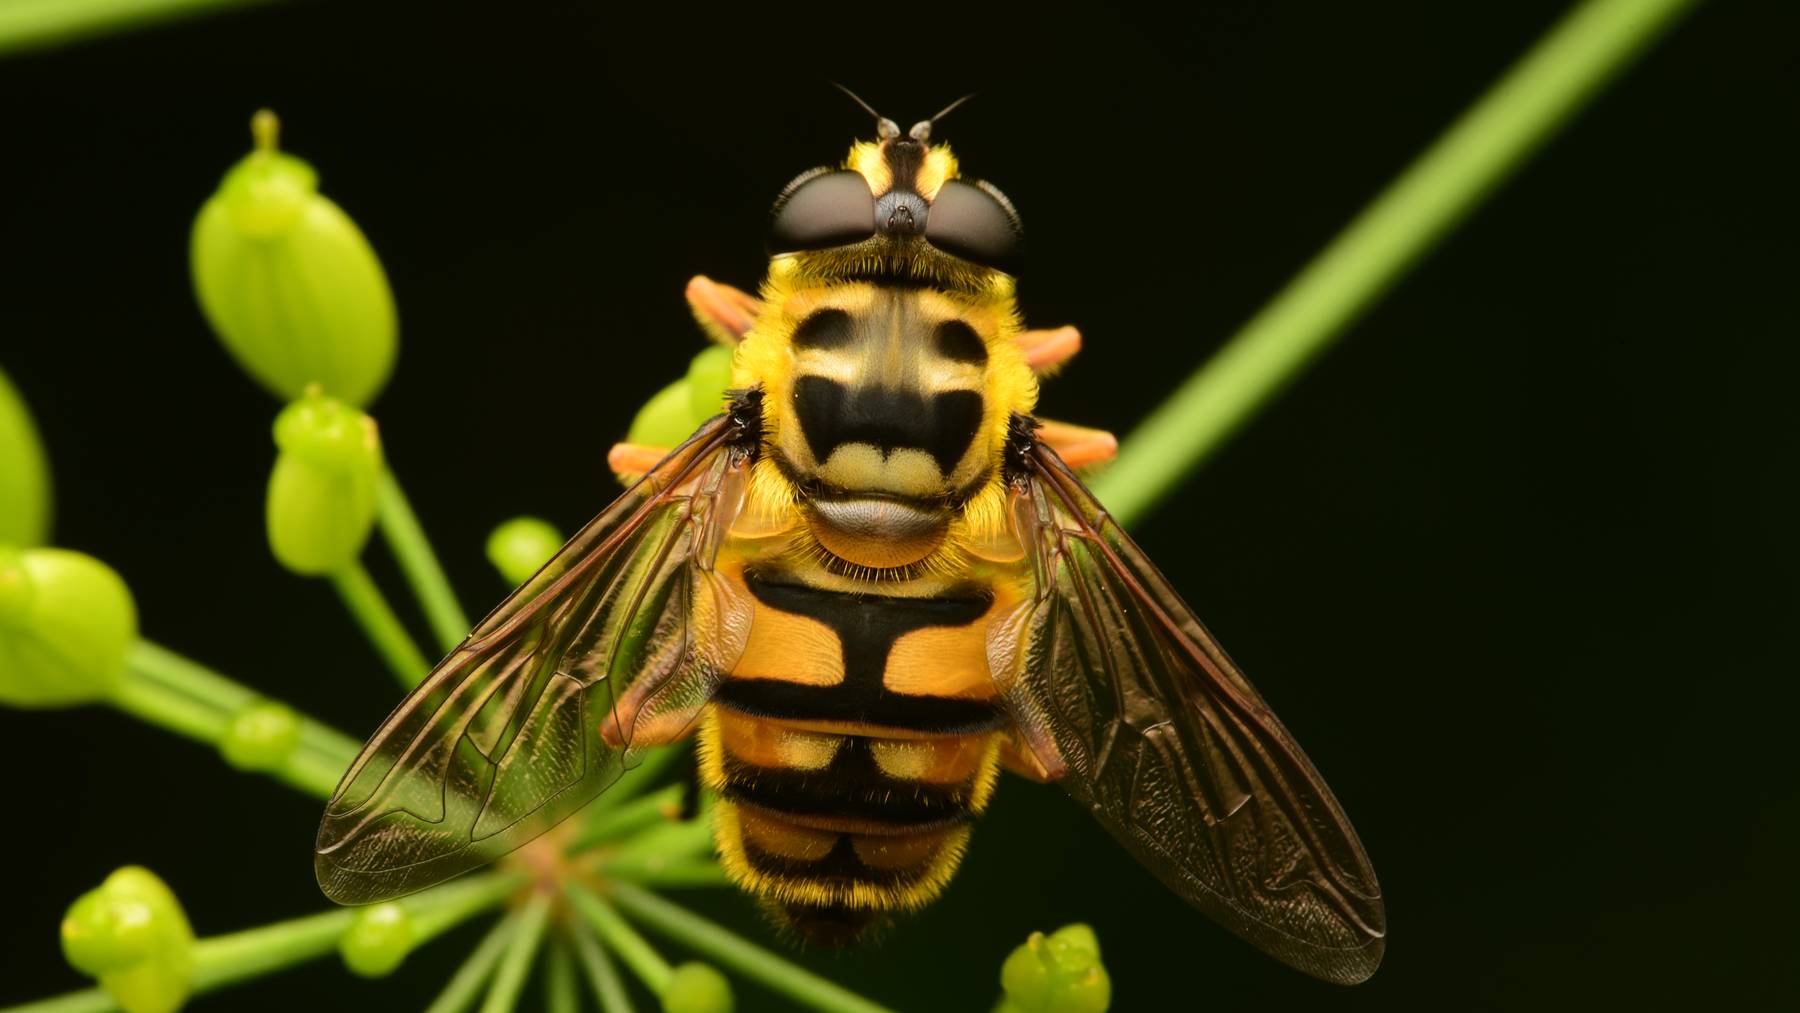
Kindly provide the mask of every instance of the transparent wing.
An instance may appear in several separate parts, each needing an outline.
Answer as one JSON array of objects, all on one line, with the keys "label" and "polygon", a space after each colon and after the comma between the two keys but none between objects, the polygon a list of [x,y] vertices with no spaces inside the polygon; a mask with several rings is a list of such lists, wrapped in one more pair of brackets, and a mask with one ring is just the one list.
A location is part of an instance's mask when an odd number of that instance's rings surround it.
[{"label": "transparent wing", "polygon": [[549,829],[606,789],[635,759],[629,744],[645,724],[684,726],[708,699],[719,675],[734,664],[748,626],[748,610],[712,572],[713,557],[741,502],[750,455],[735,444],[742,422],[729,413],[712,420],[585,527],[539,572],[477,626],[390,715],[347,771],[321,821],[314,864],[321,889],[339,903],[365,903],[405,895],[491,861]]},{"label": "transparent wing", "polygon": [[1333,982],[1356,983],[1372,975],[1384,952],[1385,916],[1379,886],[1358,838],[1329,789],[1294,740],[1149,560],[1050,449],[1040,444],[1024,456],[1027,478],[1014,488],[1013,518],[1034,570],[1035,590],[990,637],[990,657],[1025,741],[1050,773],[1149,869],[1185,899],[1250,942],[1296,968]]}]

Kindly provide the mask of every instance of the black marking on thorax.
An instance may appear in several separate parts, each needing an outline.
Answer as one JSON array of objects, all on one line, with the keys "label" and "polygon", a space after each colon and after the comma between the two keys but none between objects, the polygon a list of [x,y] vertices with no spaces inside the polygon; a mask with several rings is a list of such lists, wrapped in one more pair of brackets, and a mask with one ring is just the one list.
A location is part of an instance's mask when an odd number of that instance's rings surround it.
[{"label": "black marking on thorax", "polygon": [[922,376],[921,361],[933,359],[984,366],[988,356],[980,335],[965,321],[954,319],[934,323],[927,320],[913,296],[887,290],[857,314],[835,307],[820,308],[799,322],[789,340],[795,352],[824,351],[855,365],[852,382],[801,372],[793,382],[791,398],[795,416],[815,460],[822,466],[838,446],[848,443],[869,443],[885,455],[905,447],[929,453],[943,475],[952,474],[980,431],[985,401],[979,389],[931,390]]},{"label": "black marking on thorax", "polygon": [[922,628],[967,626],[984,616],[992,604],[991,591],[970,591],[956,597],[916,599],[847,594],[790,582],[748,571],[744,582],[759,602],[771,608],[818,621],[832,630],[840,643],[844,680],[833,686],[808,685],[779,678],[779,673],[747,673],[747,677],[725,679],[716,694],[717,701],[744,713],[778,719],[850,722],[939,734],[959,734],[998,728],[1005,717],[995,702],[890,692],[884,682],[888,656],[895,642],[905,634]]},{"label": "black marking on thorax", "polygon": [[979,429],[983,410],[983,396],[976,391],[958,390],[925,395],[911,390],[876,387],[850,387],[825,377],[801,376],[795,381],[793,391],[794,408],[814,459],[822,465],[837,447],[846,443],[867,443],[886,453],[907,447],[928,452],[944,475],[952,474]]}]

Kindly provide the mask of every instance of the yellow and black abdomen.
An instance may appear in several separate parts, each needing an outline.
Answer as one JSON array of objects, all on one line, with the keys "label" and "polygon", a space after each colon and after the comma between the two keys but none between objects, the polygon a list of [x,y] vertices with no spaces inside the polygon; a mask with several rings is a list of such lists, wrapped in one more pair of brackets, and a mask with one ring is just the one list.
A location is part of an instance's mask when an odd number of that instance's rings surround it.
[{"label": "yellow and black abdomen", "polygon": [[831,946],[849,942],[887,910],[921,906],[942,891],[959,862],[973,820],[984,809],[994,783],[1005,716],[994,697],[985,654],[986,620],[994,605],[991,590],[974,586],[936,597],[908,598],[852,593],[809,585],[793,574],[744,574],[741,580],[757,603],[748,644],[738,665],[717,691],[702,730],[702,775],[721,798],[714,827],[724,864],[736,882],[771,905],[807,940]]}]

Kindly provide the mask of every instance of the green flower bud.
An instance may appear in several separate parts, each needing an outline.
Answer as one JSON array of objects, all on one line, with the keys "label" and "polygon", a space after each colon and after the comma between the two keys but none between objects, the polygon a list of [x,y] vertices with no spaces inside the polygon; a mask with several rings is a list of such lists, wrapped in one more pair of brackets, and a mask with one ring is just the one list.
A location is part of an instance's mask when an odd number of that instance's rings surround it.
[{"label": "green flower bud", "polygon": [[729,982],[722,973],[708,964],[689,962],[676,967],[661,997],[663,1013],[730,1013],[735,1007],[735,1001]]},{"label": "green flower bud", "polygon": [[692,359],[686,378],[689,389],[691,415],[694,423],[689,429],[698,428],[699,423],[717,414],[724,408],[725,393],[732,381],[733,354],[731,349],[719,346],[710,346]]},{"label": "green flower bud", "polygon": [[393,296],[381,264],[358,227],[338,206],[317,192],[317,174],[307,163],[276,150],[277,120],[265,109],[252,120],[257,148],[228,171],[218,191],[203,206],[193,225],[190,248],[193,283],[206,319],[237,362],[260,383],[284,399],[295,399],[312,384],[355,405],[366,405],[379,393],[391,372],[397,348],[397,324]]},{"label": "green flower bud", "polygon": [[693,399],[688,382],[685,377],[664,388],[652,397],[636,415],[628,431],[627,442],[651,446],[671,448],[685,441],[697,427],[692,410]]},{"label": "green flower bud", "polygon": [[0,702],[18,707],[48,708],[87,703],[106,697],[124,676],[127,653],[137,634],[135,603],[127,587],[116,573],[92,557],[66,550],[45,548],[21,550],[0,547]]},{"label": "green flower bud", "polygon": [[47,461],[30,415],[21,397],[4,375],[0,372],[0,543],[27,546],[42,544],[48,537],[51,512],[51,494]]},{"label": "green flower bud", "polygon": [[158,878],[143,867],[129,866],[115,871],[99,887],[81,897],[69,908],[60,928],[65,957],[78,970],[98,979],[101,985],[127,1013],[171,1013],[183,1004],[191,991],[194,933],[172,891]]},{"label": "green flower bud", "polygon": [[1084,952],[1097,962],[1101,956],[1100,945],[1096,934],[1092,927],[1084,923],[1073,923],[1062,928],[1051,934],[1051,942],[1064,944],[1072,951]]},{"label": "green flower bud", "polygon": [[339,941],[339,952],[346,966],[355,974],[368,978],[383,977],[395,970],[407,956],[415,942],[415,931],[409,915],[398,903],[389,902],[361,908],[351,925]]},{"label": "green flower bud", "polygon": [[1098,937],[1089,926],[1074,923],[1049,936],[1034,932],[1024,945],[1014,950],[1002,965],[1001,982],[1006,995],[996,1013],[1102,1013],[1110,1007],[1111,981],[1100,961]]},{"label": "green flower bud", "polygon": [[493,530],[486,544],[486,556],[509,584],[520,585],[531,576],[562,547],[564,539],[555,527],[546,521],[531,517],[519,517],[504,522]]},{"label": "green flower bud", "polygon": [[243,707],[233,715],[219,743],[220,750],[227,763],[238,769],[248,771],[270,771],[280,768],[288,761],[298,744],[301,730],[300,719],[296,713],[284,705],[271,701],[255,701]]},{"label": "green flower bud", "polygon": [[373,419],[341,401],[311,393],[285,408],[274,423],[275,441],[280,451],[269,484],[266,517],[270,546],[280,564],[301,575],[318,576],[337,572],[358,557],[375,523],[382,459],[378,432]]}]

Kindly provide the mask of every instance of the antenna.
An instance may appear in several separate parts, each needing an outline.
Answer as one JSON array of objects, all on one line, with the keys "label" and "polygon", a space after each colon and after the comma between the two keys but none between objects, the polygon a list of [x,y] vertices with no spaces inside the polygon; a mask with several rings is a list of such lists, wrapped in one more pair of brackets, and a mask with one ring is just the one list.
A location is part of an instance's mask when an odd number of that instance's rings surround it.
[{"label": "antenna", "polygon": [[880,140],[887,140],[899,136],[899,127],[894,121],[882,116],[868,103],[847,87],[837,82],[831,82],[833,86],[839,89],[860,107],[877,121],[877,135]]},{"label": "antenna", "polygon": [[954,101],[932,117],[914,125],[909,132],[909,137],[923,144],[928,142],[933,129],[937,123],[949,114],[974,97],[975,93],[971,92]]}]

